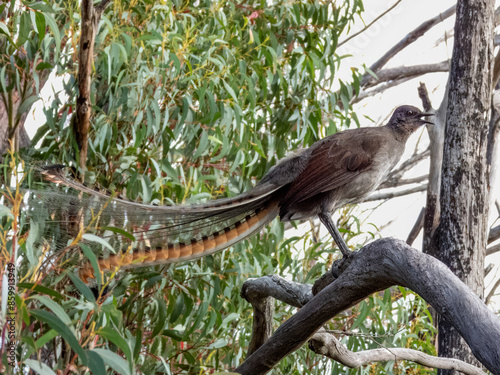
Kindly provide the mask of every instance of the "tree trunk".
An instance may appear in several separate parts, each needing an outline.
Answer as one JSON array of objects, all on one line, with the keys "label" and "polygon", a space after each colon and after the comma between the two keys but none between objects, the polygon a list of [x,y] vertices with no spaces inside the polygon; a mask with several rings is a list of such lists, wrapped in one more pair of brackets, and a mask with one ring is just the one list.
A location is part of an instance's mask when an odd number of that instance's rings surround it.
[{"label": "tree trunk", "polygon": [[[30,145],[30,139],[24,127],[24,123],[27,116],[28,111],[22,115],[18,126],[12,138],[9,134],[10,133],[9,120],[9,111],[7,103],[4,103],[2,99],[0,99],[0,156],[4,154],[10,147],[10,141],[14,141],[14,150],[17,151],[21,148],[26,147]],[[20,103],[20,99],[17,92],[13,87],[13,93],[8,93],[5,95],[12,95],[13,102],[12,105],[13,116],[14,118]]]},{"label": "tree trunk", "polygon": [[[432,238],[433,255],[442,261],[481,298],[483,297],[484,281],[484,260],[487,241],[488,199],[488,176],[487,165],[488,131],[491,105],[493,53],[493,26],[494,0],[460,0],[457,5],[455,31],[455,39],[450,74],[440,194],[440,217],[439,224]],[[467,345],[448,321],[441,316],[438,320],[438,351],[440,356],[458,358],[470,363],[479,364]],[[452,374],[457,372],[442,369],[438,374]]]}]

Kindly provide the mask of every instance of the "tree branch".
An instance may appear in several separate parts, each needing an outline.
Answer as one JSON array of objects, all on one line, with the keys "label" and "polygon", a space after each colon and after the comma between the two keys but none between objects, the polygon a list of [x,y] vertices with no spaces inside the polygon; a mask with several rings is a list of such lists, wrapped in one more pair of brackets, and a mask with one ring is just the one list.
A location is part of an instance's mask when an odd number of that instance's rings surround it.
[{"label": "tree branch", "polygon": [[427,182],[428,180],[428,175],[424,175],[413,178],[407,179],[399,179],[393,178],[382,183],[379,187],[379,189],[393,188],[411,184],[420,183],[424,181]]},{"label": "tree branch", "polygon": [[[378,60],[370,66],[370,70],[374,72],[378,72],[388,61],[406,47],[414,42],[426,33],[430,29],[439,23],[443,21],[451,16],[455,14],[456,8],[456,4],[447,10],[432,18],[426,21],[420,25],[415,29],[408,34],[399,42],[388,51]],[[362,80],[362,86],[364,86],[364,81],[368,80],[372,76],[368,74],[365,74]]]},{"label": "tree branch", "polygon": [[330,333],[321,330],[315,333],[309,341],[309,348],[318,354],[326,356],[350,368],[356,368],[370,364],[374,362],[391,361],[412,361],[427,367],[451,370],[456,370],[469,375],[483,375],[487,374],[478,368],[457,359],[449,358],[440,358],[423,353],[417,350],[401,348],[381,348],[354,352],[350,351],[342,345],[338,339]]},{"label": "tree branch", "polygon": [[417,219],[407,238],[406,243],[410,246],[412,245],[415,240],[418,236],[423,227],[424,223],[425,213],[425,208],[424,206],[421,210]]},{"label": "tree branch", "polygon": [[383,12],[361,30],[353,34],[338,44],[337,48],[338,48],[349,41],[350,40],[356,37],[367,30],[368,29],[385,15],[387,14],[395,8],[402,0],[397,0],[393,5]]},{"label": "tree branch", "polygon": [[495,295],[496,291],[500,286],[500,277],[495,283],[492,288],[488,295],[487,296],[484,303],[488,305],[492,297]]},{"label": "tree branch", "polygon": [[439,72],[449,72],[449,59],[441,62],[432,64],[424,64],[412,66],[403,66],[395,68],[387,69],[383,70],[377,73],[377,79],[370,75],[363,86],[365,88],[369,88],[384,82],[399,80],[406,78],[414,78],[425,74]]},{"label": "tree branch", "polygon": [[276,275],[270,275],[255,279],[249,279],[243,285],[241,291],[241,297],[246,299],[253,306],[253,323],[251,340],[248,351],[248,356],[254,352],[268,340],[272,333],[272,328],[274,303],[274,299],[280,300],[292,306],[301,307],[307,303],[313,297],[312,290],[312,285],[306,284],[301,284],[288,281]]},{"label": "tree branch", "polygon": [[500,238],[500,225],[490,229],[488,237],[488,244],[489,244],[495,241]]},{"label": "tree branch", "polygon": [[88,144],[88,135],[90,126],[91,106],[91,76],[92,72],[95,38],[102,13],[110,0],[104,0],[94,8],[92,0],[81,0],[81,24],[80,41],[78,61],[79,62],[78,73],[78,84],[79,94],[76,104],[76,115],[73,121],[73,129],[80,154],[79,162],[82,175],[84,174],[87,156]]},{"label": "tree branch", "polygon": [[427,189],[427,184],[423,184],[409,189],[399,191],[397,190],[386,192],[381,192],[375,193],[367,197],[359,202],[367,202],[379,200],[384,200],[416,193],[428,190]]},{"label": "tree branch", "polygon": [[492,255],[493,254],[497,252],[500,252],[500,244],[498,244],[493,246],[492,246],[486,249],[486,256]]},{"label": "tree branch", "polygon": [[272,337],[235,370],[239,373],[256,375],[264,374],[288,354],[302,346],[310,337],[330,319],[375,292],[386,289],[393,285],[401,285],[411,289],[421,296],[435,308],[437,312],[451,323],[463,337],[479,360],[494,374],[500,374],[500,319],[462,282],[442,263],[435,258],[410,247],[401,241],[392,239],[378,240],[351,254],[349,258],[336,263],[335,270],[339,277],[323,289],[294,315],[278,328]]}]

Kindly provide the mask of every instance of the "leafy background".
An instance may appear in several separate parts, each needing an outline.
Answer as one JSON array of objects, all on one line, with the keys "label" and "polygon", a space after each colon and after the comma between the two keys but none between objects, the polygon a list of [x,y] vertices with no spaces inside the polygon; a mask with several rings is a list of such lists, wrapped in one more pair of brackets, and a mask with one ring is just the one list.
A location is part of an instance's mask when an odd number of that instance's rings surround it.
[{"label": "leafy background", "polygon": [[[348,103],[359,89],[361,72],[353,69],[350,82],[334,77],[344,58],[335,53],[340,33],[346,32],[363,9],[361,1],[164,1],[135,0],[110,2],[103,16],[96,40],[92,87],[93,112],[86,175],[87,182],[147,203],[183,203],[235,195],[248,189],[279,159],[299,147],[306,147],[322,137],[360,123]],[[9,210],[2,210],[2,265],[11,260],[17,243],[19,290],[17,297],[17,368],[10,367],[2,351],[2,372],[20,373],[28,367],[43,374],[85,372],[86,366],[94,373],[127,373],[208,374],[233,368],[244,360],[252,326],[252,307],[238,295],[245,279],[274,273],[300,282],[311,283],[325,272],[335,256],[330,238],[318,238],[310,231],[286,237],[283,225],[276,221],[260,234],[221,253],[192,262],[144,269],[111,276],[96,286],[101,295],[110,279],[115,288],[108,297],[97,296],[73,274],[78,266],[65,251],[48,248],[42,239],[52,239],[54,227],[47,225],[51,212],[40,213],[37,220],[27,220],[21,199],[24,192],[15,189],[3,199]],[[45,104],[46,122],[41,125],[26,159],[77,166],[78,152],[70,124],[77,97],[76,75],[80,25],[79,2],[62,1],[18,2],[0,4],[0,83],[5,104],[19,96],[21,105],[9,112],[13,127],[40,96],[40,89],[56,76],[64,76],[64,89]],[[378,347],[408,347],[434,354],[432,322],[424,302],[407,290],[395,289],[370,298],[331,322],[328,328],[339,332],[348,348],[354,351]],[[302,348],[282,361],[272,374],[358,374],[423,373],[430,372],[410,363],[376,364],[352,371]],[[38,189],[45,188],[28,174],[12,176],[14,154],[3,163],[4,177]],[[359,221],[346,208],[340,218],[348,240],[360,233]],[[277,302],[274,319],[276,328],[297,309]],[[96,257],[81,244],[80,261]]]}]

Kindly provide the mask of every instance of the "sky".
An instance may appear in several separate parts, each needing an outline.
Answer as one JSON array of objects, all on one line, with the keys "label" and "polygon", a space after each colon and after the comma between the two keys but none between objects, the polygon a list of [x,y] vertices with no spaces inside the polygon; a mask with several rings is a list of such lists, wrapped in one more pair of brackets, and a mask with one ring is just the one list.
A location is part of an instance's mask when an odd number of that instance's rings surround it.
[{"label": "sky", "polygon": [[[418,1],[402,0],[396,7],[365,32],[338,49],[339,55],[348,54],[352,56],[343,60],[342,66],[337,76],[349,82],[352,67],[362,70],[363,63],[369,66],[412,30],[426,20],[449,8],[456,1],[444,0],[424,0]],[[422,108],[417,92],[419,82],[425,82],[433,105],[436,109],[442,100],[447,77],[447,73],[436,73],[423,76],[365,100],[354,106],[363,127],[375,125],[365,115],[379,124],[385,122],[395,107],[405,104],[410,104]],[[451,58],[453,43],[452,33],[455,18],[451,17],[434,27],[416,42],[401,52],[384,67],[388,68],[437,62]],[[366,221],[381,228],[380,236],[385,237],[394,237],[405,240],[425,202],[425,192],[390,200],[372,212]],[[397,0],[371,0],[364,3],[366,10],[352,29],[349,34],[356,32],[397,2]],[[43,124],[42,102],[38,101],[34,106],[32,113],[28,116],[26,128],[31,138],[36,132],[35,123]],[[413,135],[407,145],[406,153],[402,160],[407,160],[419,142],[420,149],[424,149],[427,141],[427,131],[423,129],[417,134]],[[487,264],[494,263],[495,267],[486,280],[486,294],[494,281],[500,277],[500,252],[485,259]],[[41,94],[47,103],[54,90],[59,92],[62,80],[51,77]],[[428,173],[429,164],[427,160],[406,177],[415,177]],[[357,212],[364,216],[381,202],[361,204]],[[493,205],[490,209],[490,224],[498,215],[496,209]],[[498,183],[491,191],[496,195],[496,199],[500,200],[500,188]],[[422,235],[412,245],[421,249]],[[500,297],[494,299],[494,308],[500,308]],[[373,230],[371,226],[367,224],[365,230]],[[497,156],[498,162],[500,166],[500,157]],[[495,225],[500,224],[498,220]]]}]

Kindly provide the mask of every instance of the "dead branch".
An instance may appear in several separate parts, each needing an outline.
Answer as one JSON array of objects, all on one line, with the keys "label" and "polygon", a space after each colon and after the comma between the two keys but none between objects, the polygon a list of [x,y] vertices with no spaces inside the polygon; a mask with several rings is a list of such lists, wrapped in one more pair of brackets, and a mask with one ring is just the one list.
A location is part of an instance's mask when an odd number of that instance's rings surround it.
[{"label": "dead branch", "polygon": [[411,184],[420,183],[425,181],[426,183],[428,180],[428,175],[424,175],[413,178],[405,179],[399,179],[393,178],[382,183],[379,187],[379,189],[393,188]]},{"label": "dead branch", "polygon": [[412,66],[403,66],[395,68],[387,69],[381,71],[377,73],[377,79],[372,76],[365,80],[364,88],[369,88],[384,82],[399,80],[406,78],[414,78],[425,74],[439,72],[449,72],[449,59],[441,62],[432,64],[424,64]]},{"label": "dead branch", "polygon": [[424,223],[425,212],[425,208],[424,206],[421,210],[417,219],[407,238],[406,243],[410,246],[412,245],[415,240],[418,236],[423,227]]},{"label": "dead branch", "polygon": [[[438,225],[440,216],[440,207],[439,203],[441,184],[441,173],[444,139],[444,132],[446,120],[446,115],[448,100],[448,83],[447,85],[443,99],[434,119],[433,118],[434,125],[426,127],[429,134],[430,144],[430,165],[427,194],[426,199],[426,210],[424,220],[424,235],[423,246],[424,252],[431,252],[430,242],[433,234]],[[432,108],[425,85],[421,83],[418,90],[425,111],[431,111]]]},{"label": "dead branch", "polygon": [[349,351],[335,336],[323,330],[320,330],[312,336],[308,343],[310,349],[317,353],[328,357],[350,368],[356,368],[376,362],[389,361],[412,361],[427,367],[460,371],[465,374],[476,375],[485,375],[486,373],[476,367],[459,360],[451,358],[440,358],[423,353],[417,350],[401,348],[382,348],[367,350],[356,352]]},{"label": "dead branch", "polygon": [[441,262],[435,258],[410,247],[402,241],[391,239],[380,239],[355,252],[346,260],[342,259],[334,265],[334,272],[339,276],[334,279],[328,271],[323,280],[334,280],[323,289],[315,288],[320,291],[293,316],[280,326],[271,338],[247,359],[236,371],[242,374],[263,375],[285,356],[301,347],[309,338],[329,320],[373,293],[386,289],[393,285],[399,285],[410,288],[432,305],[436,311],[454,326],[471,348],[474,354],[486,368],[496,375],[500,374],[500,320],[480,299]]},{"label": "dead branch", "polygon": [[493,246],[492,246],[486,249],[486,256],[492,255],[493,254],[497,252],[500,252],[500,244],[498,244]]},{"label": "dead branch", "polygon": [[495,241],[500,238],[500,225],[490,229],[488,239],[488,244],[489,244]]},{"label": "dead branch", "polygon": [[496,291],[500,286],[500,277],[495,283],[492,288],[490,292],[488,294],[485,300],[485,304],[487,304],[488,305],[491,300],[491,298],[495,295]]},{"label": "dead branch", "polygon": [[88,146],[88,135],[90,126],[91,104],[91,78],[94,54],[94,44],[100,19],[103,12],[110,0],[104,0],[94,8],[92,0],[82,0],[81,5],[81,29],[79,53],[78,82],[79,94],[76,104],[76,114],[73,125],[73,129],[80,154],[79,160],[82,176],[84,172],[86,163]]},{"label": "dead branch", "polygon": [[350,40],[356,37],[364,32],[372,26],[385,15],[387,14],[395,8],[402,0],[397,0],[394,4],[383,12],[378,16],[371,22],[362,29],[359,31],[353,34],[338,44],[337,48],[348,42]]},{"label": "dead branch", "polygon": [[379,84],[375,88],[368,90],[362,90],[358,95],[354,96],[350,102],[351,105],[359,102],[367,98],[383,92],[389,89],[389,88],[397,86],[414,78],[412,77],[408,78],[405,78],[398,80],[391,81]]},{"label": "dead branch", "polygon": [[368,202],[372,201],[381,200],[392,199],[392,198],[404,196],[415,193],[425,191],[427,190],[427,184],[423,184],[410,189],[402,190],[394,190],[387,192],[381,192],[375,193],[363,199],[361,202]]},{"label": "dead branch", "polygon": [[[456,4],[447,10],[432,18],[426,21],[420,25],[415,29],[408,34],[399,42],[388,51],[378,60],[370,66],[370,70],[376,73],[392,58],[401,51],[408,46],[414,42],[426,33],[430,29],[439,23],[446,19],[455,14],[456,8]],[[371,75],[365,74],[362,80],[362,86],[364,86],[364,82],[370,79]]]}]

